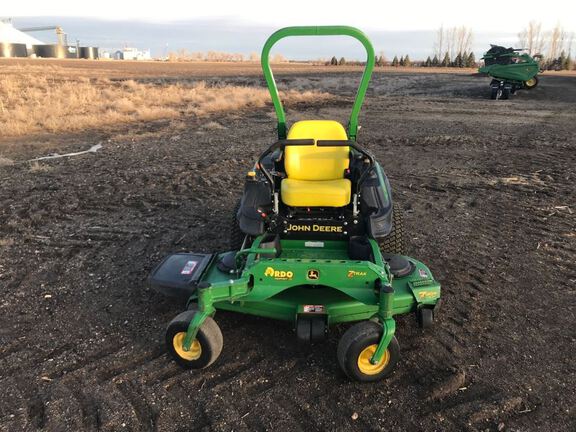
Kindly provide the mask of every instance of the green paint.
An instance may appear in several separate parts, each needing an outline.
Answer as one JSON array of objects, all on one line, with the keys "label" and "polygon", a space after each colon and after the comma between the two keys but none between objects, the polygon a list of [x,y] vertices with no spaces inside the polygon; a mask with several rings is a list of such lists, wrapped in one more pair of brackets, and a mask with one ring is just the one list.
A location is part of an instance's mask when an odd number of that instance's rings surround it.
[{"label": "green paint", "polygon": [[253,247],[241,252],[247,258],[238,275],[225,274],[218,270],[215,264],[207,269],[202,279],[208,286],[198,289],[196,294],[200,312],[190,324],[184,344],[185,349],[189,348],[205,318],[218,310],[225,310],[288,321],[294,321],[302,306],[308,304],[324,305],[329,325],[377,318],[385,330],[378,349],[373,358],[378,362],[394,333],[394,315],[416,312],[422,304],[432,308],[440,298],[440,286],[423,263],[410,258],[416,270],[407,277],[393,279],[387,264],[383,260],[376,241],[370,240],[375,262],[350,260],[347,254],[348,240],[328,240],[323,242],[324,247],[306,247],[305,240],[281,240],[281,255],[276,258],[268,258],[262,254],[270,254],[271,250],[258,247],[265,236],[259,236],[253,243]]}]

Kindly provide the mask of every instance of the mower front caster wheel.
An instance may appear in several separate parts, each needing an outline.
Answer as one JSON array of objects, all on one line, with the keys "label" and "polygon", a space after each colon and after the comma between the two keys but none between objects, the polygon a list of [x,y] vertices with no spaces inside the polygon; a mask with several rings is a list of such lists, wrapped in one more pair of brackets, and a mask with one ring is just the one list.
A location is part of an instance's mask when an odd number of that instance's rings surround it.
[{"label": "mower front caster wheel", "polygon": [[211,317],[207,317],[199,329],[196,338],[188,351],[184,351],[182,346],[190,323],[194,316],[199,311],[195,310],[189,310],[180,314],[171,321],[167,328],[165,339],[167,349],[170,354],[179,365],[185,368],[192,369],[199,369],[207,367],[213,363],[219,356],[222,350],[223,344],[223,339],[222,334],[217,324]]},{"label": "mower front caster wheel", "polygon": [[389,375],[393,370],[399,358],[399,345],[397,339],[393,336],[380,362],[373,364],[370,361],[377,347],[382,335],[382,328],[380,324],[370,321],[365,321],[354,325],[347,330],[339,342],[337,353],[338,361],[343,372],[350,378],[360,382],[371,382],[379,380]]}]

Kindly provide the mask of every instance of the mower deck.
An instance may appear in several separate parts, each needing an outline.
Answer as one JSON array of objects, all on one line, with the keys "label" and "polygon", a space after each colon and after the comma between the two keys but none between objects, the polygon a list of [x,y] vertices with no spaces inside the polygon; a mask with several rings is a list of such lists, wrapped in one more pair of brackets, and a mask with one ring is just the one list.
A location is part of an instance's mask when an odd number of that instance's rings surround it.
[{"label": "mower deck", "polygon": [[[424,264],[412,258],[395,256],[389,258],[404,263],[402,275],[394,275],[395,268],[383,260],[375,241],[370,242],[374,260],[354,260],[349,258],[347,241],[335,241],[279,240],[279,256],[265,257],[271,250],[260,248],[263,237],[255,240],[253,246],[248,250],[212,255],[207,266],[194,264],[202,274],[191,274],[188,284],[181,284],[182,272],[186,273],[191,262],[186,255],[177,254],[184,258],[180,268],[172,266],[169,259],[163,262],[153,273],[151,280],[156,289],[164,294],[190,298],[190,302],[200,301],[205,308],[207,316],[219,309],[289,321],[297,320],[300,315],[323,315],[327,326],[338,323],[365,320],[378,316],[389,318],[395,315],[416,312],[423,307],[434,308],[440,296],[440,286]],[[237,270],[224,271],[219,264],[230,254],[235,254],[235,258],[246,256],[244,267]],[[382,280],[391,281],[391,301],[383,301],[380,291]],[[166,275],[167,271],[173,271],[173,277],[159,281],[154,277],[158,274]],[[196,260],[199,254],[189,254]],[[167,264],[173,268],[166,271]]]},{"label": "mower deck", "polygon": [[[321,305],[328,318],[328,325],[339,323],[369,319],[378,313],[379,299],[375,294],[374,275],[381,270],[374,268],[376,264],[347,258],[346,242],[333,241],[325,242],[325,248],[305,248],[304,241],[286,240],[282,242],[282,254],[277,258],[262,258],[260,265],[279,273],[276,279],[273,275],[256,278],[251,292],[236,301],[222,301],[213,304],[216,309],[238,312],[282,320],[293,321],[298,313],[303,313],[302,299],[306,299],[307,305]],[[422,262],[406,257],[415,268],[408,276],[391,278],[394,291],[394,298],[392,306],[392,315],[415,312],[419,305],[435,304],[439,296],[440,286],[432,277],[427,267]],[[231,275],[225,275],[214,265],[202,280],[213,282],[228,282]],[[309,279],[309,272],[318,279]]]}]

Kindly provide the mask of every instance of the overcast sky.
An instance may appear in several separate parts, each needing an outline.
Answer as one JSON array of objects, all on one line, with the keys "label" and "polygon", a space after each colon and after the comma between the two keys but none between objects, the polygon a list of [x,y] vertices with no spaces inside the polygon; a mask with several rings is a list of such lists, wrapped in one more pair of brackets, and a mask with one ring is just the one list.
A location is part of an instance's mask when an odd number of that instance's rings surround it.
[{"label": "overcast sky", "polygon": [[[474,51],[479,54],[486,50],[490,42],[506,45],[516,45],[518,32],[531,20],[537,20],[547,29],[559,24],[569,32],[576,32],[576,0],[523,0],[520,7],[506,9],[498,2],[451,0],[421,1],[397,1],[391,2],[372,0],[327,1],[301,0],[272,1],[182,0],[143,1],[101,0],[90,2],[78,0],[20,0],[4,2],[0,11],[5,17],[12,17],[16,27],[35,25],[61,25],[73,40],[80,39],[82,45],[96,45],[102,48],[117,48],[128,45],[151,49],[156,56],[182,48],[197,51],[213,50],[248,53],[260,50],[267,36],[275,29],[289,25],[313,25],[344,24],[359,27],[369,35],[377,51],[382,50],[388,56],[409,54],[414,58],[422,58],[431,53],[435,31],[441,25],[447,27],[464,25],[472,28],[474,35]],[[352,58],[363,58],[361,48],[354,41],[317,39],[312,44],[309,40],[282,41],[276,50],[291,58],[314,58],[341,55]],[[35,36],[48,42],[54,38],[52,34],[36,33]]]}]

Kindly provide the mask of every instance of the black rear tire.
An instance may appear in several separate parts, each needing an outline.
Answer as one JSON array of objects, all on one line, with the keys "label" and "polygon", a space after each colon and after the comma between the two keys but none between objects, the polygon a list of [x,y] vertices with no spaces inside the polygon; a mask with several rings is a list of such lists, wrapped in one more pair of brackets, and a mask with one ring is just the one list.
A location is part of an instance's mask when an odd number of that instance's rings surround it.
[{"label": "black rear tire", "polygon": [[501,100],[505,100],[509,99],[510,93],[510,88],[506,87],[505,86],[502,90]]},{"label": "black rear tire", "polygon": [[393,208],[393,226],[389,235],[379,240],[380,250],[384,253],[399,255],[405,255],[405,233],[403,211],[399,204],[394,203]]},{"label": "black rear tire", "polygon": [[491,93],[490,97],[492,100],[496,100],[498,96],[498,88],[496,87],[491,87]]}]

